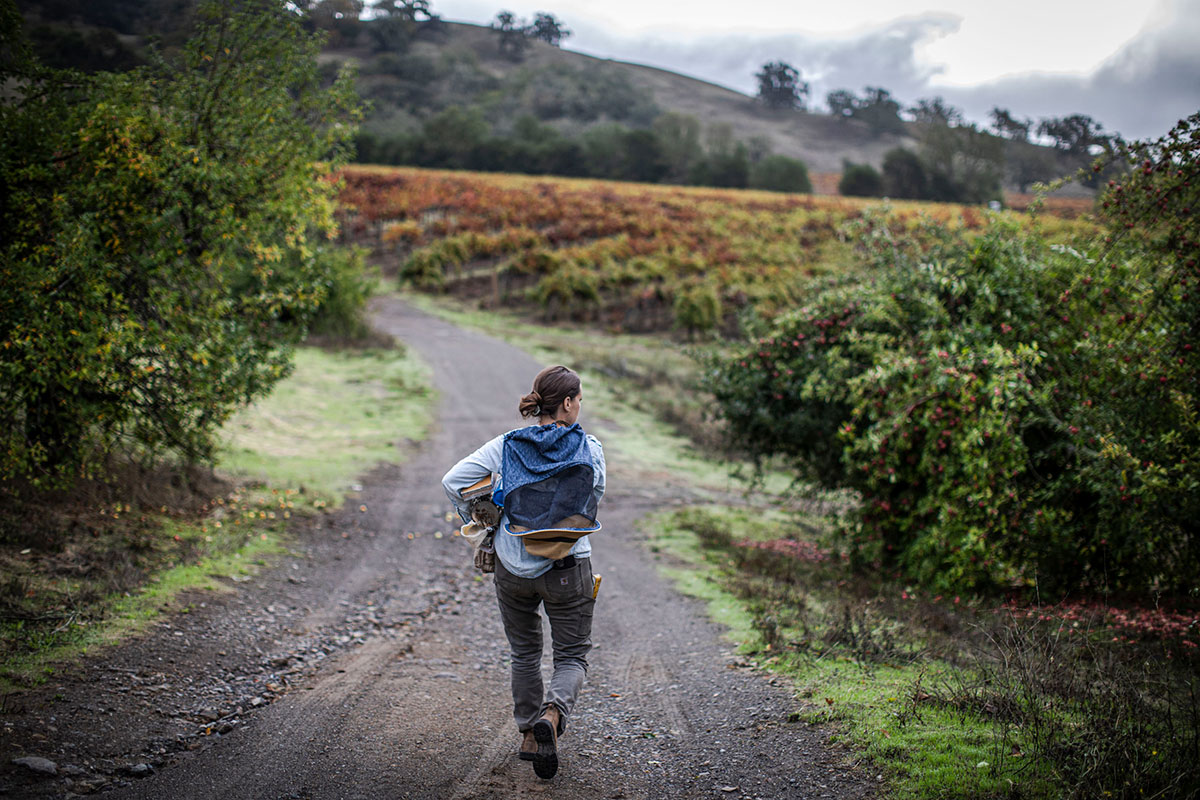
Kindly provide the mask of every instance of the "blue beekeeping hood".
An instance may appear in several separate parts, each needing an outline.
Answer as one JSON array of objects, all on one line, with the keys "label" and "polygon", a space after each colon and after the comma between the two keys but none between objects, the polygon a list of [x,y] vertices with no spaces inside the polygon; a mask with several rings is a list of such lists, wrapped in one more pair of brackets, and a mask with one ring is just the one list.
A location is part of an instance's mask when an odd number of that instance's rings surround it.
[{"label": "blue beekeeping hood", "polygon": [[593,494],[594,474],[591,452],[586,435],[578,423],[570,426],[549,425],[531,426],[510,432],[504,439],[501,469],[505,511],[513,528],[524,533],[561,527],[561,523],[569,519],[578,524],[582,515],[590,525],[571,524],[572,528],[589,528],[595,524],[596,508]]}]

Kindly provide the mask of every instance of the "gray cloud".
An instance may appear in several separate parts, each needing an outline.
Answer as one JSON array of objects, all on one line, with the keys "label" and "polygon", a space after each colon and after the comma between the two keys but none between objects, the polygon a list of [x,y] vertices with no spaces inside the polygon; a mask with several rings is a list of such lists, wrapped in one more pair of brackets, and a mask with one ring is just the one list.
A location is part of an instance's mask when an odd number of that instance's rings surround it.
[{"label": "gray cloud", "polygon": [[1039,74],[1018,76],[975,87],[944,92],[946,98],[962,106],[972,117],[982,119],[990,108],[997,105],[1011,109],[1016,116],[1039,117],[1086,113],[1104,124],[1105,128],[1131,138],[1148,138],[1163,134],[1178,120],[1200,109],[1200,0],[1178,0],[1170,4],[1167,23],[1142,32],[1087,77]]},{"label": "gray cloud", "polygon": [[942,70],[918,64],[913,52],[923,43],[958,30],[961,19],[952,15],[934,13],[902,18],[846,38],[821,38],[796,34],[756,36],[737,34],[719,37],[711,36],[685,41],[660,37],[618,38],[600,29],[585,25],[577,26],[575,38],[568,44],[572,49],[669,69],[747,93],[756,91],[755,74],[766,61],[782,60],[797,66],[812,86],[814,100],[821,100],[828,91],[839,87],[858,90],[867,85],[883,85],[899,97],[918,92]]},{"label": "gray cloud", "polygon": [[[932,13],[900,19],[838,39],[799,35],[747,35],[711,36],[685,41],[663,37],[619,38],[605,31],[585,25],[576,26],[572,49],[674,70],[750,94],[756,90],[753,76],[766,61],[780,59],[797,66],[812,86],[812,104],[820,106],[827,91],[843,88],[859,91],[866,85],[885,86],[904,105],[935,94],[964,109],[968,117],[983,123],[993,105],[1010,109],[1014,115],[1037,118],[1082,113],[1094,117],[1108,129],[1136,139],[1164,134],[1175,121],[1200,109],[1200,0],[1166,0],[1164,20],[1143,30],[1088,77],[1033,72],[971,87],[938,86],[939,67],[920,64],[915,54],[922,44],[957,31],[961,20],[953,15]],[[1079,35],[1087,35],[1085,19]]]}]

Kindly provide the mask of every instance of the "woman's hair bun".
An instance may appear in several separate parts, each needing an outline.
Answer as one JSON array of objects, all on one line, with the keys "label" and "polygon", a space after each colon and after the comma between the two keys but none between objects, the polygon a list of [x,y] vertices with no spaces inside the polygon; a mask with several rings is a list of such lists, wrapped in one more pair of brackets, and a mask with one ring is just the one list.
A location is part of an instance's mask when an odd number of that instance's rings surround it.
[{"label": "woman's hair bun", "polygon": [[565,366],[552,366],[544,369],[534,378],[532,391],[521,399],[518,409],[522,417],[554,416],[565,398],[578,396],[580,392],[580,380],[577,374]]},{"label": "woman's hair bun", "polygon": [[540,394],[536,392],[531,392],[520,399],[518,410],[522,417],[536,417],[541,415],[542,411]]}]

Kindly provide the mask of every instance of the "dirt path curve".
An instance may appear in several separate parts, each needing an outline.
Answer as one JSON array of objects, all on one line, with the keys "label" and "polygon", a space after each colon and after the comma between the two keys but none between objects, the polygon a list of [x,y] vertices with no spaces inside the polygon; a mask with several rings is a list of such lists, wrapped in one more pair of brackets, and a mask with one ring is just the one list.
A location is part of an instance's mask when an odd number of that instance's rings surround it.
[{"label": "dirt path curve", "polygon": [[[518,735],[510,714],[506,648],[491,585],[470,570],[465,543],[449,536],[439,478],[453,461],[495,434],[518,424],[514,406],[540,365],[514,347],[415,311],[388,297],[374,304],[376,326],[410,345],[432,364],[439,396],[437,429],[405,466],[374,471],[360,496],[310,530],[283,563],[240,587],[235,596],[206,597],[205,605],[87,666],[6,716],[0,779],[9,796],[64,796],[91,789],[118,798],[322,799],[559,797],[564,798],[855,798],[870,795],[870,780],[847,765],[847,753],[828,744],[828,731],[788,721],[796,706],[789,692],[739,662],[697,602],[679,595],[663,581],[632,523],[664,500],[631,481],[611,452],[607,495],[601,509],[606,531],[595,540],[594,568],[605,576],[597,609],[589,681],[560,746],[562,768],[553,782],[540,781],[516,755]],[[7,764],[14,755],[40,751],[71,775],[37,780]],[[583,423],[604,440],[603,409],[587,406]],[[37,726],[54,732],[30,741]]]}]

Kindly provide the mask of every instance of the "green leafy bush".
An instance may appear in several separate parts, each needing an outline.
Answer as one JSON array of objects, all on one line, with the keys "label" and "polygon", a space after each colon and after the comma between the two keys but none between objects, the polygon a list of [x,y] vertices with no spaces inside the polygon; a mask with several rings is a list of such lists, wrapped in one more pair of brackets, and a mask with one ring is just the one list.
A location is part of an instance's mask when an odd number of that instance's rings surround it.
[{"label": "green leafy bush", "polygon": [[328,290],[316,243],[334,229],[327,159],[341,160],[356,108],[348,76],[323,89],[315,60],[320,44],[285,10],[234,11],[230,5],[209,4],[199,12],[196,34],[176,56],[126,73],[85,76],[47,70],[20,56],[23,50],[8,24],[0,77],[11,94],[0,108],[0,231],[0,417],[0,480],[19,479],[38,485],[62,484],[93,471],[108,451],[127,444],[148,455],[173,450],[195,459],[212,455],[214,432],[235,408],[264,393],[289,370],[290,346],[297,341]]},{"label": "green leafy bush", "polygon": [[873,267],[867,279],[826,285],[807,306],[776,318],[764,336],[731,357],[713,361],[709,382],[737,442],[758,457],[783,456],[806,479],[859,491],[863,501],[841,534],[841,546],[859,563],[898,571],[933,586],[959,590],[1019,587],[1186,591],[1200,578],[1200,374],[1195,243],[1200,237],[1195,216],[1200,114],[1162,141],[1124,148],[1139,168],[1107,193],[1110,235],[1070,247],[1051,244],[996,221],[977,237],[931,227],[908,233],[873,214],[865,216],[855,238]]},{"label": "green leafy bush", "polygon": [[772,191],[802,193],[810,193],[812,189],[806,165],[800,160],[781,155],[770,155],[753,165],[750,170],[749,181],[750,188],[763,189]]},{"label": "green leafy bush", "polygon": [[364,264],[366,249],[354,247],[325,247],[317,254],[326,277],[322,281],[325,291],[309,327],[311,333],[349,340],[363,339],[369,332],[369,327],[363,316],[366,303],[372,292],[372,280]]},{"label": "green leafy bush", "polygon": [[676,292],[673,307],[676,326],[686,329],[689,334],[711,331],[720,323],[722,314],[721,302],[716,287],[710,282],[704,282],[681,288]]},{"label": "green leafy bush", "polygon": [[846,162],[838,186],[839,193],[845,196],[881,196],[883,191],[883,178],[877,170],[868,164],[857,164]]},{"label": "green leafy bush", "polygon": [[549,318],[574,317],[585,315],[597,308],[600,299],[598,278],[595,274],[572,263],[566,263],[554,271],[544,276],[532,290],[532,297],[542,307]]}]

